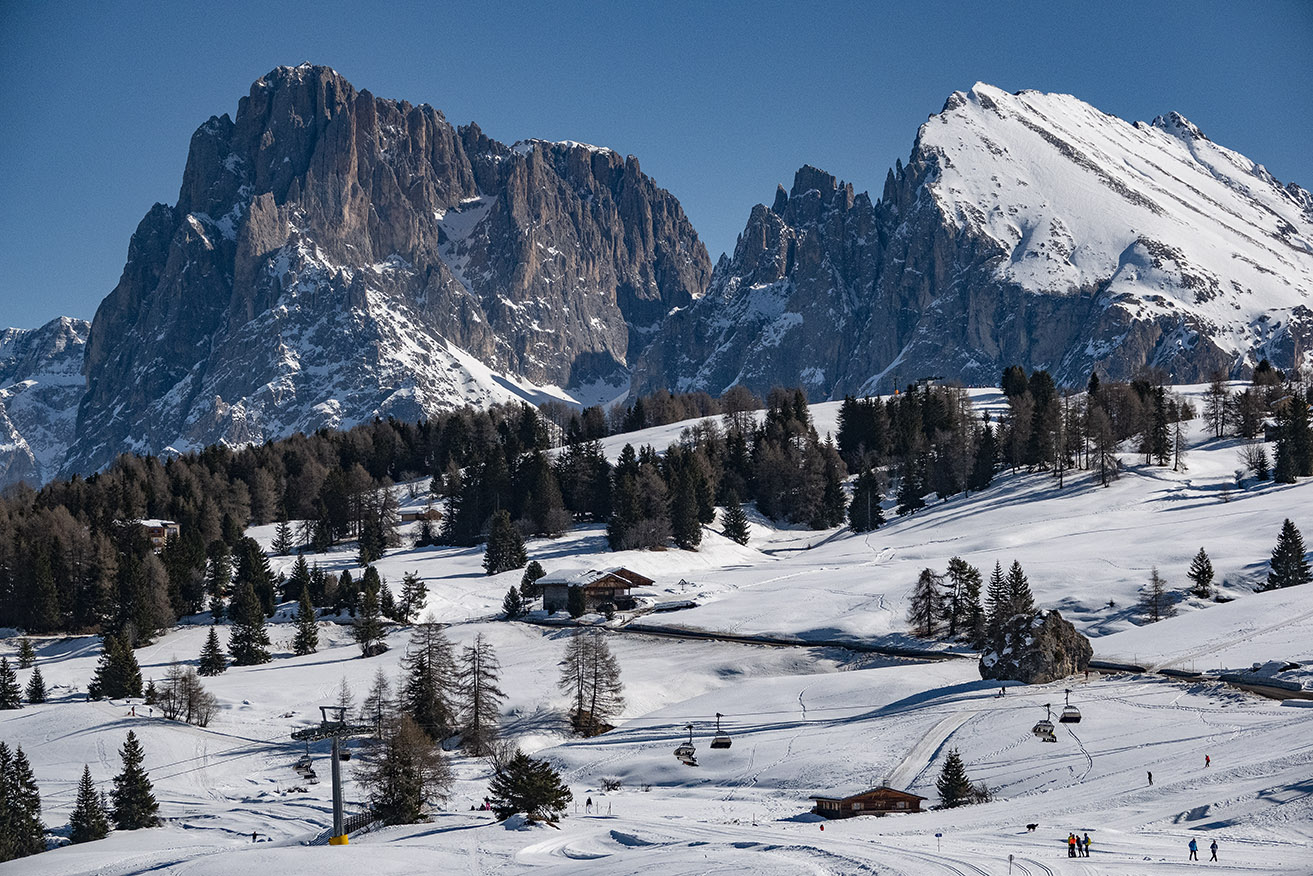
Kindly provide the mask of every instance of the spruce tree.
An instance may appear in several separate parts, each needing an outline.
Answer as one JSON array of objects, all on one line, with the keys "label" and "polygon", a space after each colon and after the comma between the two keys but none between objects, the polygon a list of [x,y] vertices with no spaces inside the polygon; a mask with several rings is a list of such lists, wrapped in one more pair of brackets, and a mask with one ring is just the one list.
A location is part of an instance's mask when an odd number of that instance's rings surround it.
[{"label": "spruce tree", "polygon": [[1141,591],[1140,606],[1147,621],[1153,623],[1175,614],[1175,610],[1165,584],[1156,567],[1152,567],[1150,580]]},{"label": "spruce tree", "polygon": [[1034,616],[1036,609],[1031,589],[1026,576],[1019,562],[1014,560],[1008,574],[1007,583],[1007,594],[1009,609],[1009,617],[1017,615]]},{"label": "spruce tree", "polygon": [[440,751],[409,715],[401,715],[398,719],[388,722],[382,741],[357,772],[356,778],[367,791],[371,812],[385,823],[391,825],[420,822],[427,804],[445,798],[451,783],[450,769]]},{"label": "spruce tree", "polygon": [[975,641],[977,627],[983,628],[983,612],[980,605],[981,575],[977,569],[959,557],[952,557],[949,562],[945,579],[947,590],[944,615],[948,623],[948,635],[953,638],[963,634],[970,641]]},{"label": "spruce tree", "polygon": [[231,609],[232,621],[229,642],[229,652],[234,665],[241,666],[262,664],[270,661],[270,641],[265,626],[265,613],[251,582],[247,581],[239,587]]},{"label": "spruce tree", "polygon": [[30,668],[36,663],[36,653],[34,648],[30,639],[25,637],[19,640],[18,661],[18,665],[20,669],[25,669]]},{"label": "spruce tree", "polygon": [[232,575],[229,551],[226,544],[218,542],[211,549],[212,556],[209,561],[206,582],[207,589],[210,594],[210,608],[213,620],[216,623],[224,618],[226,601],[230,593]]},{"label": "spruce tree", "polygon": [[988,584],[986,594],[986,637],[990,640],[996,639],[1011,616],[1008,596],[1007,583],[1000,562],[996,561],[996,565]]},{"label": "spruce tree", "polygon": [[78,786],[77,796],[74,809],[70,817],[70,838],[72,843],[77,844],[102,839],[109,834],[109,819],[103,805],[101,795],[96,791],[88,766],[84,763],[84,771]]},{"label": "spruce tree", "polygon": [[286,556],[290,551],[293,543],[291,526],[285,518],[278,522],[275,537],[272,543],[272,547],[275,552],[281,556]]},{"label": "spruce tree", "polygon": [[422,609],[427,599],[428,589],[426,584],[416,571],[407,573],[403,576],[401,597],[399,606],[400,622],[409,623]]},{"label": "spruce tree", "polygon": [[949,750],[936,783],[936,787],[943,807],[950,808],[970,803],[973,797],[974,789],[968,777],[959,752],[956,748]]},{"label": "spruce tree", "polygon": [[40,667],[35,667],[25,691],[28,703],[33,704],[38,704],[45,703],[47,698],[47,692],[41,672]]},{"label": "spruce tree", "polygon": [[29,761],[20,744],[14,752],[3,777],[5,786],[5,839],[11,857],[24,857],[45,851],[45,827],[41,820],[41,804],[39,790]]},{"label": "spruce tree", "polygon": [[924,462],[921,454],[909,454],[901,468],[901,476],[897,495],[898,503],[896,511],[899,516],[911,514],[925,507]]},{"label": "spruce tree", "polygon": [[296,655],[303,656],[317,651],[318,641],[318,629],[316,612],[311,602],[309,587],[305,586],[301,590],[296,623],[296,631],[293,643],[293,650]]},{"label": "spruce tree", "polygon": [[517,750],[512,758],[497,766],[490,785],[493,810],[497,817],[503,820],[517,813],[523,813],[532,821],[557,822],[573,798],[570,789],[561,780],[559,773],[546,761],[534,759]]},{"label": "spruce tree", "polygon": [[522,616],[525,610],[523,601],[518,589],[512,585],[503,600],[502,607],[504,614],[506,620],[514,620]]},{"label": "spruce tree", "polygon": [[383,630],[378,586],[374,582],[369,580],[369,572],[374,572],[374,579],[377,580],[377,574],[372,566],[366,572],[366,584],[361,604],[361,610],[355,621],[353,632],[354,639],[362,650],[362,656],[368,657],[377,655],[383,638]]},{"label": "spruce tree", "polygon": [[123,766],[122,772],[113,779],[114,786],[111,795],[113,802],[113,818],[116,828],[122,830],[132,830],[153,827],[159,824],[158,807],[149,778],[143,767],[144,752],[134,733],[130,730],[120,754]]},{"label": "spruce tree", "polygon": [[669,511],[672,537],[678,547],[685,550],[695,550],[700,543],[701,537],[701,527],[697,513],[697,505],[691,478],[686,473],[677,477],[671,494]]},{"label": "spruce tree", "polygon": [[545,576],[546,572],[538,561],[529,561],[522,576],[520,586],[520,593],[523,600],[526,604],[530,601],[541,596],[541,592],[536,583],[541,578]]},{"label": "spruce tree", "polygon": [[722,514],[722,531],[724,536],[741,545],[747,545],[750,535],[749,524],[747,516],[737,493],[731,490],[726,496],[724,510]]},{"label": "spruce tree", "polygon": [[924,638],[930,638],[936,634],[941,611],[940,576],[928,568],[922,570],[911,595],[907,620],[912,624],[912,634]]},{"label": "spruce tree", "polygon": [[1207,598],[1211,596],[1212,590],[1211,584],[1214,577],[1214,571],[1210,559],[1202,546],[1192,562],[1187,575],[1193,583],[1192,593],[1199,598]]},{"label": "spruce tree", "polygon": [[512,522],[508,511],[501,509],[493,514],[483,565],[487,574],[492,575],[523,567],[527,560],[521,535]]},{"label": "spruce tree", "polygon": [[361,707],[361,719],[376,727],[376,735],[381,736],[384,725],[394,714],[395,705],[391,695],[391,686],[382,668],[377,668],[370,688]]},{"label": "spruce tree", "polygon": [[94,676],[88,687],[88,693],[91,699],[136,697],[142,695],[142,680],[139,665],[127,638],[107,634],[103,640],[103,651]]},{"label": "spruce tree", "polygon": [[567,588],[567,611],[572,618],[580,618],[587,610],[587,606],[583,587],[571,586]]},{"label": "spruce tree", "polygon": [[211,627],[205,644],[200,655],[198,667],[198,673],[203,676],[216,676],[223,673],[227,667],[227,658],[221,647],[216,629]]},{"label": "spruce tree", "polygon": [[22,709],[22,692],[18,683],[16,672],[9,662],[7,657],[0,657],[0,710]]},{"label": "spruce tree", "polygon": [[851,529],[855,532],[866,532],[876,529],[885,522],[881,505],[883,498],[880,488],[879,475],[871,468],[862,472],[855,483],[853,497],[848,509],[848,518]]},{"label": "spruce tree", "polygon": [[1301,534],[1291,520],[1287,518],[1284,522],[1275,547],[1271,555],[1270,570],[1264,589],[1269,590],[1305,584],[1310,581],[1310,568],[1305,556],[1305,549]]}]

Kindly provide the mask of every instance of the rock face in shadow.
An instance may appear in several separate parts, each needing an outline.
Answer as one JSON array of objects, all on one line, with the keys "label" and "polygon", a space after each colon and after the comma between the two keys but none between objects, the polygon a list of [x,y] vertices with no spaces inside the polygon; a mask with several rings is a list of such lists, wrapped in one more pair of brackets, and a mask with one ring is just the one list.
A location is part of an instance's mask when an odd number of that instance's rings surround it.
[{"label": "rock face in shadow", "polygon": [[0,329],[0,488],[23,480],[36,486],[53,477],[74,437],[76,410],[85,386],[80,372],[89,325],[85,320],[60,317],[36,329]]},{"label": "rock face in shadow", "polygon": [[1031,617],[1020,615],[1013,617],[1004,627],[999,638],[992,642],[982,655],[979,666],[982,679],[1019,681],[1028,684],[1041,684],[1055,681],[1086,670],[1093,653],[1091,643],[1055,610],[1048,610]]},{"label": "rock face in shadow", "polygon": [[374,97],[325,66],[279,67],[254,83],[232,119],[225,115],[209,119],[193,136],[177,204],[154,206],[136,229],[120,283],[100,305],[91,327],[85,358],[86,392],[78,412],[78,434],[64,471],[94,471],[122,451],[186,450],[222,440],[237,443],[390,415],[408,418],[469,402],[486,403],[517,395],[499,375],[538,385],[626,384],[630,363],[671,308],[686,306],[706,287],[711,262],[676,199],[641,172],[637,159],[583,144],[524,141],[508,147],[485,136],[476,125],[453,127],[436,108]]}]

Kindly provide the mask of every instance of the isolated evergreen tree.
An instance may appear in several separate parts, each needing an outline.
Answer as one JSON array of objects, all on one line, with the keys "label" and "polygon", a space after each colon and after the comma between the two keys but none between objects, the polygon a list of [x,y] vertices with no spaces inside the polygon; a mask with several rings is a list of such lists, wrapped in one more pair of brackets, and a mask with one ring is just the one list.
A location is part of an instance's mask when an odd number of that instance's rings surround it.
[{"label": "isolated evergreen tree", "polygon": [[20,669],[25,669],[30,668],[36,663],[36,653],[34,648],[30,639],[24,637],[19,640],[18,661],[18,665]]},{"label": "isolated evergreen tree", "polygon": [[398,694],[399,710],[409,715],[430,738],[437,741],[450,735],[455,725],[451,703],[454,668],[451,644],[439,627],[431,622],[415,625],[402,666],[404,677]]},{"label": "isolated evergreen tree", "polygon": [[1289,518],[1285,519],[1270,561],[1270,570],[1264,590],[1270,590],[1305,584],[1310,581],[1310,567],[1305,555],[1305,549],[1300,532]]},{"label": "isolated evergreen tree", "polygon": [[492,575],[523,567],[527,560],[522,537],[512,522],[508,511],[501,509],[493,514],[492,521],[483,563],[483,567],[488,575]]},{"label": "isolated evergreen tree", "polygon": [[607,721],[621,710],[624,704],[619,666],[609,649],[602,633],[596,631],[578,630],[568,641],[565,654],[558,664],[562,671],[557,686],[572,699],[570,717],[576,732],[584,736],[592,736],[611,728]]},{"label": "isolated evergreen tree", "polygon": [[1036,609],[1031,589],[1026,576],[1019,562],[1014,560],[1008,574],[1007,583],[1007,594],[1009,610],[1009,617],[1017,615],[1034,616]]},{"label": "isolated evergreen tree", "polygon": [[17,678],[16,672],[9,662],[7,657],[0,657],[0,710],[22,709],[22,693]]},{"label": "isolated evergreen tree", "polygon": [[1192,562],[1187,575],[1193,583],[1192,593],[1196,596],[1202,598],[1209,598],[1212,594],[1212,581],[1214,577],[1214,570],[1210,560],[1202,546]]},{"label": "isolated evergreen tree", "polygon": [[143,767],[144,752],[134,733],[130,730],[120,754],[123,766],[122,772],[114,778],[114,785],[111,795],[113,802],[113,818],[116,828],[122,830],[132,830],[157,826],[159,822],[157,814],[158,806],[149,777]]},{"label": "isolated evergreen tree", "polygon": [[293,642],[293,650],[296,655],[301,656],[317,652],[318,642],[318,628],[316,611],[311,602],[309,587],[302,587],[299,601],[295,636]]},{"label": "isolated evergreen tree", "polygon": [[514,620],[519,618],[525,613],[525,609],[523,601],[519,591],[516,587],[512,586],[508,591],[503,600],[502,607],[506,620]]},{"label": "isolated evergreen tree", "polygon": [[286,556],[291,550],[293,544],[292,531],[290,524],[286,519],[282,519],[278,523],[272,545],[273,550],[281,556]]},{"label": "isolated evergreen tree", "polygon": [[366,696],[361,708],[361,716],[363,720],[373,725],[376,729],[376,735],[381,736],[385,723],[395,714],[395,706],[391,693],[391,686],[382,668],[377,668],[371,687]]},{"label": "isolated evergreen tree", "polygon": [[211,627],[205,644],[201,652],[197,670],[200,675],[210,677],[222,674],[227,669],[227,657],[221,647],[216,629]]},{"label": "isolated evergreen tree", "polygon": [[582,616],[587,610],[585,595],[582,587],[571,586],[567,588],[567,610],[572,618],[577,618]]},{"label": "isolated evergreen tree", "polygon": [[972,802],[974,789],[967,775],[964,764],[958,750],[954,748],[949,751],[935,784],[943,807],[952,808]]},{"label": "isolated evergreen tree", "polygon": [[988,584],[986,594],[986,637],[990,640],[996,639],[1011,616],[1006,579],[1000,562],[996,561],[996,565]]},{"label": "isolated evergreen tree", "polygon": [[25,690],[27,701],[31,704],[38,704],[45,703],[47,698],[47,692],[41,672],[40,667],[34,667],[33,673]]},{"label": "isolated evergreen tree", "polygon": [[490,792],[494,812],[498,818],[503,820],[517,813],[523,813],[532,821],[557,822],[573,798],[570,789],[561,780],[559,773],[546,761],[534,759],[517,750],[512,758],[497,766],[490,784]]},{"label": "isolated evergreen tree", "polygon": [[270,660],[269,646],[270,642],[265,625],[265,614],[251,582],[247,581],[240,585],[231,607],[232,623],[229,640],[229,652],[234,665],[242,666],[266,663]]},{"label": "isolated evergreen tree", "polygon": [[70,840],[75,844],[103,839],[109,832],[109,820],[100,795],[96,790],[88,766],[84,763],[84,771],[79,783],[75,805],[70,818]]},{"label": "isolated evergreen tree", "polygon": [[538,587],[536,582],[547,574],[539,562],[535,560],[529,562],[522,576],[520,584],[520,594],[526,606],[532,600],[541,596],[541,591]]},{"label": "isolated evergreen tree", "polygon": [[941,578],[932,569],[922,569],[911,596],[907,620],[912,624],[912,634],[924,638],[930,638],[936,634],[941,613]]},{"label": "isolated evergreen tree", "polygon": [[879,474],[872,468],[862,472],[855,483],[853,497],[848,509],[848,518],[851,529],[855,532],[866,532],[878,528],[885,520],[881,505],[883,498],[880,487]]},{"label": "isolated evergreen tree", "polygon": [[455,672],[455,687],[461,703],[460,724],[463,746],[471,755],[482,756],[488,753],[497,737],[501,703],[505,700],[505,695],[498,686],[500,667],[492,646],[481,633],[476,635],[473,645],[464,647]]},{"label": "isolated evergreen tree", "polygon": [[45,827],[41,820],[41,806],[39,790],[29,761],[20,744],[11,755],[7,748],[0,752],[0,779],[4,783],[0,796],[0,814],[3,818],[3,835],[0,839],[1,858],[15,858],[24,857],[45,851]]},{"label": "isolated evergreen tree", "polygon": [[402,581],[402,591],[399,605],[400,621],[408,624],[422,609],[427,599],[428,589],[426,584],[418,575],[417,570],[404,574]]},{"label": "isolated evergreen tree", "polygon": [[451,773],[445,759],[433,742],[409,715],[402,715],[389,723],[381,743],[356,772],[356,779],[366,791],[372,812],[388,825],[415,823],[421,819],[426,806],[446,797],[451,783]]},{"label": "isolated evergreen tree", "polygon": [[1165,618],[1175,615],[1175,609],[1165,583],[1155,565],[1151,571],[1150,581],[1141,589],[1140,606],[1146,620],[1150,623],[1155,623]]},{"label": "isolated evergreen tree", "polygon": [[[373,581],[369,581],[369,572],[374,571],[372,565],[367,571],[363,597],[360,610],[353,627],[353,636],[365,657],[374,656],[378,651],[378,646],[382,643],[383,635],[382,618],[378,587]],[[376,571],[373,578],[377,579]]]},{"label": "isolated evergreen tree", "polygon": [[126,638],[106,634],[103,640],[102,653],[93,678],[88,687],[88,694],[92,699],[136,697],[142,695],[142,681],[140,669],[135,655]]},{"label": "isolated evergreen tree", "polygon": [[748,518],[737,493],[732,490],[727,493],[721,519],[722,523],[722,532],[724,536],[741,545],[747,545],[750,535]]}]

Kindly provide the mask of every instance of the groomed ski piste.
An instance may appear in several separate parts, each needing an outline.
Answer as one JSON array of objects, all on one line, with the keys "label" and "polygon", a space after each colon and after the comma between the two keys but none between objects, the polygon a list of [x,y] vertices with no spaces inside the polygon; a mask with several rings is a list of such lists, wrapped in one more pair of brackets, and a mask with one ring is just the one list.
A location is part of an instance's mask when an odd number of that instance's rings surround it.
[{"label": "groomed ski piste", "polygon": [[[86,702],[84,692],[100,651],[98,638],[37,639],[39,662],[53,702],[0,714],[0,739],[24,745],[41,788],[46,825],[64,832],[84,762],[103,788],[121,768],[117,751],[130,728],[140,736],[165,825],[1,864],[0,872],[39,876],[387,874],[1022,874],[1313,873],[1313,700],[1270,700],[1211,679],[1164,678],[1153,670],[1238,671],[1271,661],[1313,664],[1313,586],[1255,594],[1284,517],[1313,536],[1313,485],[1236,484],[1238,441],[1211,441],[1195,420],[1186,471],[1147,466],[1128,453],[1123,476],[1106,489],[1077,471],[1062,489],[1047,475],[1005,473],[984,493],[937,503],[868,534],[776,528],[754,515],[750,544],[740,547],[707,526],[699,551],[609,553],[600,526],[526,545],[544,568],[625,566],[655,578],[651,599],[696,602],[696,608],[645,615],[642,623],[680,630],[799,640],[793,647],[659,637],[615,628],[608,641],[620,664],[627,705],[615,730],[587,741],[570,736],[556,668],[571,628],[498,621],[502,596],[522,574],[484,575],[481,549],[398,548],[376,565],[395,588],[406,571],[418,571],[431,590],[426,611],[459,647],[481,632],[495,647],[502,666],[503,734],[559,767],[576,798],[558,829],[496,820],[473,807],[487,794],[487,763],[452,752],[456,784],[427,823],[354,834],[346,847],[307,845],[332,824],[327,742],[310,746],[322,783],[304,787],[291,765],[305,751],[289,734],[315,722],[345,677],[360,700],[378,669],[396,679],[410,629],[392,628],[387,654],[363,660],[348,626],[321,622],[318,653],[291,657],[290,604],[271,628],[275,660],[203,680],[223,708],[207,729],[166,721],[134,701]],[[1041,608],[1057,608],[1093,640],[1096,659],[1145,667],[1146,673],[1103,671],[1037,686],[982,682],[974,658],[918,661],[806,644],[806,640],[945,650],[907,635],[906,600],[921,568],[943,569],[954,555],[982,569],[1022,562]],[[845,795],[887,783],[937,802],[935,778],[949,749],[959,749],[971,780],[989,785],[994,801],[950,810],[826,821],[810,814],[810,794]],[[1182,598],[1174,618],[1144,626],[1134,606],[1153,565],[1175,591],[1186,591],[1185,569],[1201,545],[1209,552],[1225,603]],[[137,651],[144,677],[160,679],[172,660],[195,663],[209,628],[200,615]],[[1067,687],[1084,720],[1057,726],[1057,743],[1046,745],[1029,732],[1048,704],[1061,708]],[[607,439],[608,453],[631,441],[665,447],[687,423]],[[691,722],[700,766],[685,767],[671,755]],[[356,574],[353,545],[308,559]],[[1072,830],[1091,838],[1090,858],[1068,858],[1065,839]],[[349,814],[361,808],[352,763],[343,763]],[[717,712],[734,742],[728,750],[709,749]],[[833,431],[837,404],[812,407],[819,431]],[[999,404],[997,392],[973,392],[981,406]],[[1198,840],[1201,862],[1186,861],[1191,838]],[[1299,670],[1281,675],[1313,686]],[[251,531],[268,543],[272,526]]]}]

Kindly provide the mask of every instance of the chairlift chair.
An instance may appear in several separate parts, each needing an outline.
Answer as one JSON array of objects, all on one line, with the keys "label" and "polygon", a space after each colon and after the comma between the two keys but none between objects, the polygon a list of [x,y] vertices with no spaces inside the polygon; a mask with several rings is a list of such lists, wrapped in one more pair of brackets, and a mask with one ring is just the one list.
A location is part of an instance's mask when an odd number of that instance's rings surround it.
[{"label": "chairlift chair", "polygon": [[307,754],[298,759],[294,765],[294,769],[298,771],[304,771],[312,768],[312,758]]},{"label": "chairlift chair", "polygon": [[1042,719],[1036,723],[1032,729],[1032,733],[1042,741],[1047,742],[1057,742],[1054,730],[1054,725],[1051,719],[1051,707],[1046,703],[1046,718]]},{"label": "chairlift chair", "polygon": [[1082,717],[1078,708],[1070,703],[1070,689],[1065,690],[1066,700],[1066,704],[1059,718],[1059,723],[1079,723]]},{"label": "chairlift chair", "polygon": [[729,735],[721,730],[720,719],[723,717],[721,713],[716,713],[717,724],[715,736],[710,744],[710,748],[715,749],[727,749],[731,747],[732,741]]},{"label": "chairlift chair", "polygon": [[687,766],[696,766],[698,765],[695,755],[695,748],[692,742],[692,734],[693,724],[687,724],[686,728],[689,734],[689,738],[687,742],[681,743],[674,751],[674,756]]}]

